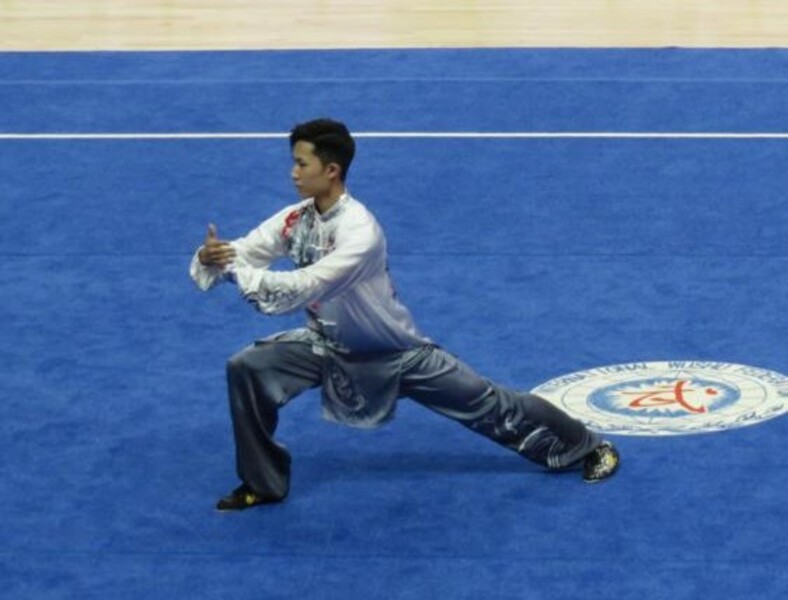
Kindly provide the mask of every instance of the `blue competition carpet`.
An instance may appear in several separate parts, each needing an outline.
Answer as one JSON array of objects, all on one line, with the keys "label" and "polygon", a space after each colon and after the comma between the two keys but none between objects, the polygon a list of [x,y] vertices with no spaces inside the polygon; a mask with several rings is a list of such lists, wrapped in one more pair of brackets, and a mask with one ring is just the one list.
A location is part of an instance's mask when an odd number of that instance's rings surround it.
[{"label": "blue competition carpet", "polygon": [[[271,320],[253,312],[229,286],[202,296],[188,279],[187,263],[211,221],[225,238],[239,236],[295,197],[289,184],[290,161],[286,139],[140,138],[0,138],[0,361],[1,474],[0,587],[7,598],[515,599],[778,599],[788,594],[787,418],[722,433],[662,438],[615,438],[625,458],[620,475],[603,486],[585,486],[576,474],[549,475],[449,422],[403,400],[397,421],[373,433],[349,430],[320,421],[317,394],[307,393],[283,411],[279,434],[294,456],[292,495],[285,504],[228,516],[214,513],[213,501],[236,484],[223,376],[225,359],[254,338],[301,323],[300,315]],[[283,133],[299,121],[329,114],[358,132],[547,132],[545,138],[360,137],[349,189],[372,209],[388,232],[392,274],[424,332],[492,379],[526,390],[564,373],[620,362],[689,359],[742,363],[788,373],[788,213],[785,138],[731,137],[737,133],[785,133],[788,120],[788,51],[580,50],[460,50],[208,53],[0,54],[0,134]],[[723,133],[721,138],[561,138],[560,132]]]}]

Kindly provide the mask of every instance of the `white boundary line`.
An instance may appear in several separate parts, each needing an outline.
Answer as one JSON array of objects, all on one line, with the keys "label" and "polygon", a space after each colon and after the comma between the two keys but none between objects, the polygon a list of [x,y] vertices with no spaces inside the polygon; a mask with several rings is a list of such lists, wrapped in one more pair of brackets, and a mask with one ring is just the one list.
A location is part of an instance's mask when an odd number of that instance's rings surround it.
[{"label": "white boundary line", "polygon": [[[402,139],[788,139],[788,132],[776,133],[760,132],[560,132],[360,132],[352,134],[357,138]],[[289,133],[257,132],[218,132],[214,133],[202,132],[185,133],[0,133],[0,141],[5,140],[165,140],[196,139],[288,139]]]}]

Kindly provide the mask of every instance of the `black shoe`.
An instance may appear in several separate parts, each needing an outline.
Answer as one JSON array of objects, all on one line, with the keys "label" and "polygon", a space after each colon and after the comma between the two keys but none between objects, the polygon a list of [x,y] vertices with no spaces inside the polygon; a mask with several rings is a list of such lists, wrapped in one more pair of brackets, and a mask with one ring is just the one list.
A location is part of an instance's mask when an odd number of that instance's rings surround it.
[{"label": "black shoe", "polygon": [[218,501],[216,506],[217,510],[224,511],[240,510],[263,504],[278,502],[279,500],[272,499],[261,496],[252,490],[248,485],[244,483],[230,493],[229,495],[222,498]]},{"label": "black shoe", "polygon": [[596,449],[586,456],[584,462],[583,477],[586,482],[591,483],[595,483],[611,477],[618,469],[620,462],[620,456],[618,452],[611,442],[607,441],[603,441]]}]

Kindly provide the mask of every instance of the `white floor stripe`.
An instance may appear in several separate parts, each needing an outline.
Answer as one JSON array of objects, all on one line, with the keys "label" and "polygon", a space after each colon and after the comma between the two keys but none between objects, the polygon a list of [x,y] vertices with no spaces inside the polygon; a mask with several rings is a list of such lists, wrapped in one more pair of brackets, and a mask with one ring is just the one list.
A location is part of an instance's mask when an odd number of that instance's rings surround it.
[{"label": "white floor stripe", "polygon": [[[355,138],[408,139],[644,139],[788,139],[788,132],[611,132],[358,132],[353,134]],[[148,133],[0,133],[0,140],[148,140],[211,139],[286,139],[289,134],[285,132],[236,132]]]}]

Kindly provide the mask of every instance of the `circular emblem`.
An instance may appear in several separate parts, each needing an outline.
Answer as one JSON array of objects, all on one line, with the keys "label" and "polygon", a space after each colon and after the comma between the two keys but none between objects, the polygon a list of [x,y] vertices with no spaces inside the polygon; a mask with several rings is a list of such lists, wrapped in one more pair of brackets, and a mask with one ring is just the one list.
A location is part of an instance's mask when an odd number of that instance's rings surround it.
[{"label": "circular emblem", "polygon": [[609,434],[651,436],[686,434],[726,430],[751,425],[779,416],[788,410],[788,377],[774,371],[738,364],[692,361],[670,361],[611,365],[561,376],[536,387],[532,392],[549,400],[596,431]]}]

